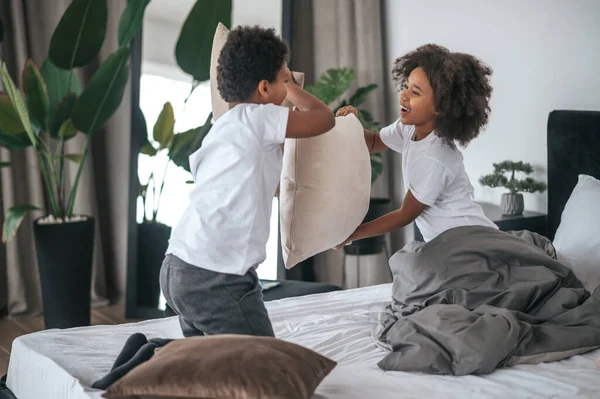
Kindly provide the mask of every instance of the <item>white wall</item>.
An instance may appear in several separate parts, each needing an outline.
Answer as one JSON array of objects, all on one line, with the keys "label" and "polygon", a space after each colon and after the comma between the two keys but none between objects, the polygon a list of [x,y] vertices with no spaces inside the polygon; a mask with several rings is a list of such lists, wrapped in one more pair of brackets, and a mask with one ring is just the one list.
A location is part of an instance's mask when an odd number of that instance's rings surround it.
[{"label": "white wall", "polygon": [[232,22],[233,26],[244,25],[259,25],[264,28],[274,28],[277,34],[281,36],[282,22],[282,0],[233,0],[232,7]]},{"label": "white wall", "polygon": [[[535,177],[545,180],[547,163],[546,148],[547,114],[556,109],[600,110],[600,0],[502,0],[492,1],[470,0],[423,0],[418,2],[403,0],[385,0],[386,36],[386,51],[389,69],[395,58],[425,43],[435,43],[446,46],[452,51],[471,53],[492,66],[494,73],[492,82],[494,89],[491,105],[492,114],[486,131],[463,151],[467,171],[475,188],[476,200],[498,203],[503,189],[482,188],[477,181],[481,175],[492,172],[492,163],[507,159],[531,162],[536,170]],[[545,194],[525,194],[526,209],[544,211],[547,207]],[[393,115],[397,115],[397,93],[392,89],[389,100]]]}]

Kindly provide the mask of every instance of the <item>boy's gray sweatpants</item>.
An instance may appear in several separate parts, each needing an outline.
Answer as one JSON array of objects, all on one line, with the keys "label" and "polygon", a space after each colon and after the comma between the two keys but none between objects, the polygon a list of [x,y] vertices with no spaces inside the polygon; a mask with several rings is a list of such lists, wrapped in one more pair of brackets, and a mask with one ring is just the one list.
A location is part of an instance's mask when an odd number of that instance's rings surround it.
[{"label": "boy's gray sweatpants", "polygon": [[265,307],[261,288],[258,277],[254,268],[250,269],[245,275],[239,275],[219,273],[191,265],[170,254],[164,260],[160,273],[160,283],[163,294],[170,307],[178,314],[184,337],[203,335],[230,334],[238,334],[262,336],[274,336],[274,332]]}]

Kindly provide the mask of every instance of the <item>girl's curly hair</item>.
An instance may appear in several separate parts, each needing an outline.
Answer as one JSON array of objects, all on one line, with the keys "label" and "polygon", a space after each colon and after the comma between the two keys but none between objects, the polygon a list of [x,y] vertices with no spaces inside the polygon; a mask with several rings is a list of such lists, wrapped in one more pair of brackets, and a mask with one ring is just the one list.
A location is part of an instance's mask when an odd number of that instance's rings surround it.
[{"label": "girl's curly hair", "polygon": [[490,110],[489,103],[492,91],[492,87],[489,81],[492,71],[490,67],[472,55],[461,53],[450,52],[447,48],[433,44],[426,44],[396,59],[392,72],[392,77],[397,87],[401,87],[407,80],[411,72],[417,67],[421,67],[427,75],[434,93],[434,107],[438,113],[435,123],[435,132],[449,144],[453,146],[457,141],[463,148],[472,140],[478,136],[481,130],[487,123]]}]

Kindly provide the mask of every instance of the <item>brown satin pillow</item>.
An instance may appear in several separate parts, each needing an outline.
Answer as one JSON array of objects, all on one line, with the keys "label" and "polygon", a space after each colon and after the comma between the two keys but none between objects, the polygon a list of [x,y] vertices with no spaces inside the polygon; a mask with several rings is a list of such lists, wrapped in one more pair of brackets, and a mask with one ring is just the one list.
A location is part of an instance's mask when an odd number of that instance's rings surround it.
[{"label": "brown satin pillow", "polygon": [[274,338],[239,335],[218,335],[205,337],[194,337],[176,340],[158,350],[151,359],[135,368],[114,384],[103,394],[104,398],[123,399],[194,398],[229,399],[242,398],[246,399],[261,398],[308,399],[312,397],[318,385],[336,366],[336,362],[308,349],[295,344]]}]

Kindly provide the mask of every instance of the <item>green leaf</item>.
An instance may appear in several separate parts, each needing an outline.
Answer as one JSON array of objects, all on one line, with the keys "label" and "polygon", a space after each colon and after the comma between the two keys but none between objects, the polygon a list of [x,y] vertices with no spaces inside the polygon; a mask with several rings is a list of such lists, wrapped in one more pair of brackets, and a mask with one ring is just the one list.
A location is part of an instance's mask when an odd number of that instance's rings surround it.
[{"label": "green leaf", "polygon": [[159,143],[161,149],[169,146],[173,138],[174,132],[174,125],[175,121],[174,116],[174,112],[172,106],[170,102],[166,102],[163,107],[158,117],[153,129],[153,137],[155,141]]},{"label": "green leaf", "polygon": [[11,165],[11,163],[9,162],[0,162],[0,168],[6,167],[10,167]]},{"label": "green leaf", "polygon": [[377,88],[379,86],[376,84],[370,84],[370,85],[363,87],[359,88],[355,93],[349,100],[349,104],[355,107],[357,107],[363,104],[366,100],[370,92],[371,92]]},{"label": "green leaf", "polygon": [[[78,99],[75,94],[71,94],[63,98],[61,102],[57,108],[55,114],[52,118],[52,123],[50,127],[50,133],[51,137],[56,138],[60,138],[60,130],[63,126],[66,121],[71,119],[75,109]],[[64,137],[65,139],[72,138],[78,130],[73,125],[73,129],[75,129],[75,133],[70,137]]]},{"label": "green leaf", "polygon": [[186,184],[194,184],[194,181],[192,180],[188,180],[187,179]]},{"label": "green leaf", "polygon": [[210,63],[212,48],[213,37],[217,26],[219,22],[223,23],[226,27],[231,27],[232,5],[232,0],[197,0],[194,6],[190,12],[182,28],[176,45],[175,54],[178,65],[184,71],[192,76],[197,81],[207,81],[210,77]]},{"label": "green leaf", "polygon": [[81,162],[83,158],[83,154],[66,154],[65,153],[64,158],[69,160],[73,162],[78,164],[81,163]]},{"label": "green leaf", "polygon": [[145,10],[150,1],[151,0],[129,0],[119,22],[118,33],[118,43],[119,47],[125,46],[131,41],[133,37],[139,30],[142,23]]},{"label": "green leaf", "polygon": [[137,119],[137,126],[139,127],[138,132],[133,132],[133,134],[138,134],[140,141],[140,149],[144,147],[148,142],[149,144],[147,126],[145,117],[140,107],[138,105],[137,108],[132,111],[132,118]]},{"label": "green leaf", "polygon": [[9,97],[5,94],[0,94],[0,129],[8,133],[17,134],[26,131],[22,123],[19,115],[17,111],[13,105]]},{"label": "green leaf", "polygon": [[64,139],[64,140],[68,140],[72,138],[77,134],[77,130],[73,124],[72,120],[70,119],[66,119],[60,128],[58,132],[58,137]]},{"label": "green leaf", "polygon": [[18,134],[11,134],[4,132],[0,131],[0,146],[6,148],[10,150],[17,150],[26,148],[32,145],[27,133],[23,132]]},{"label": "green leaf", "polygon": [[169,150],[169,157],[174,164],[190,172],[189,156],[200,148],[204,139],[209,132],[212,126],[212,112],[203,125],[194,129],[189,130],[185,132],[174,135],[173,141]]},{"label": "green leaf", "polygon": [[32,122],[39,128],[43,130],[47,130],[47,117],[49,105],[48,93],[46,84],[38,68],[30,58],[25,65],[22,76],[22,89],[25,95],[26,101],[28,108],[31,113]]},{"label": "green leaf", "polygon": [[126,47],[122,47],[109,56],[101,65],[92,77],[88,85],[81,95],[77,103],[72,117],[74,125],[82,132],[90,134],[94,133],[103,127],[116,111],[121,103],[127,83],[129,70],[128,66],[129,54],[129,49]]},{"label": "green leaf", "polygon": [[63,155],[56,155],[52,157],[54,160],[63,159],[67,159],[73,162],[78,164],[82,162],[83,158],[83,154],[65,154]]},{"label": "green leaf", "polygon": [[97,56],[105,39],[107,27],[107,0],[73,0],[63,15],[53,34],[50,42],[49,57],[55,65],[60,68],[69,70],[75,67],[85,66]]},{"label": "green leaf", "polygon": [[306,87],[306,90],[310,93],[314,95],[326,104],[330,105],[344,93],[345,91],[349,89],[354,79],[354,71],[350,68],[340,68],[336,69],[330,69],[325,72],[314,85]]},{"label": "green leaf", "polygon": [[28,213],[37,210],[41,209],[32,205],[23,204],[21,205],[16,205],[10,208],[7,212],[5,216],[5,222],[3,228],[3,232],[2,237],[4,243],[8,242],[11,238],[15,236],[18,229],[23,220]]},{"label": "green leaf", "polygon": [[153,146],[150,142],[147,142],[147,143],[143,145],[140,152],[145,155],[151,156],[155,156],[157,154],[158,150],[155,148]]},{"label": "green leaf", "polygon": [[10,76],[5,63],[2,63],[2,81],[5,89],[12,103],[18,114],[24,129],[28,136],[31,142],[35,145],[37,144],[37,139],[33,132],[28,111],[20,91],[15,86],[14,82]]},{"label": "green leaf", "polygon": [[47,127],[51,128],[57,125],[59,129],[66,116],[61,116],[60,121],[56,122],[54,120],[55,115],[57,115],[57,110],[64,98],[70,94],[74,94],[78,97],[81,93],[81,86],[79,81],[73,71],[63,70],[54,65],[51,60],[46,59],[40,69],[41,75],[46,83],[48,94],[48,104],[49,102]]},{"label": "green leaf", "polygon": [[371,164],[371,183],[372,185],[381,174],[382,174],[383,170],[383,157],[381,153],[374,153],[376,154],[371,154],[370,158]]},{"label": "green leaf", "polygon": [[359,109],[358,112],[358,117],[363,127],[369,130],[374,132],[378,132],[381,128],[380,124],[376,121],[374,121],[374,119],[371,114],[367,111],[363,109]]},{"label": "green leaf", "polygon": [[138,192],[138,196],[145,198],[146,194],[147,194],[148,184],[145,185],[139,184]]}]

